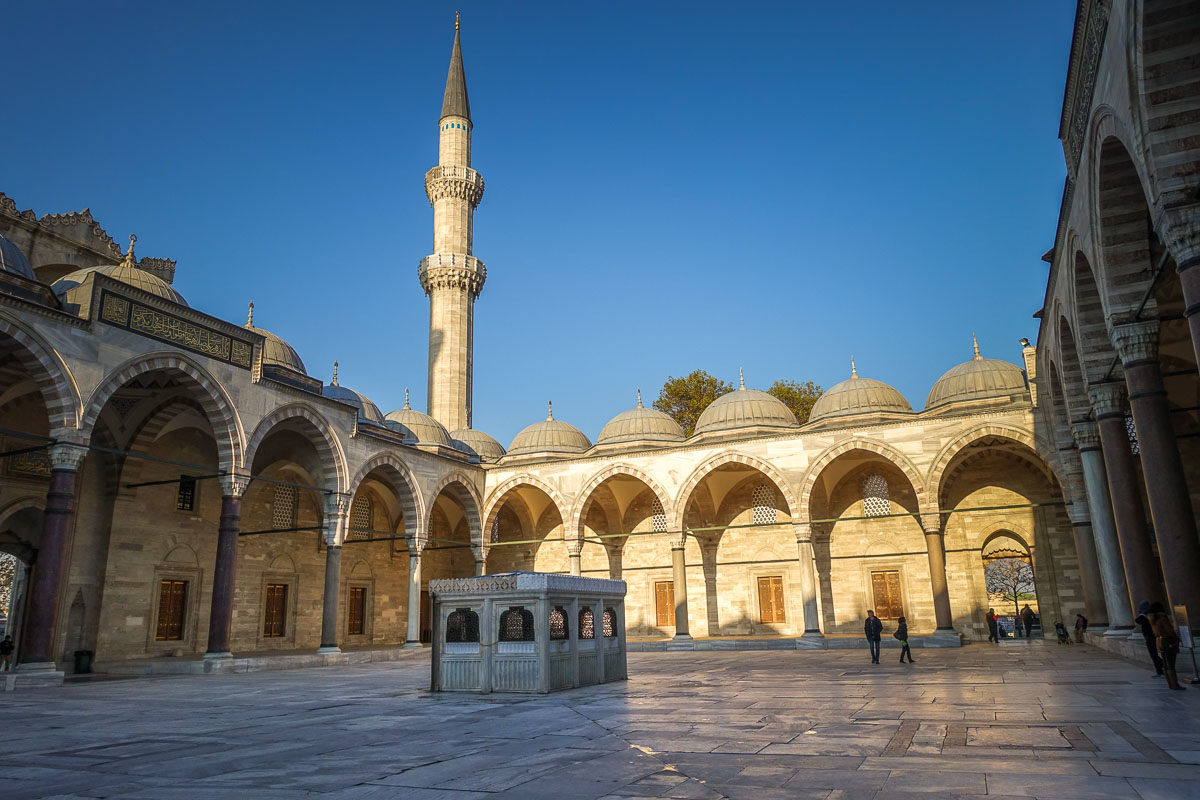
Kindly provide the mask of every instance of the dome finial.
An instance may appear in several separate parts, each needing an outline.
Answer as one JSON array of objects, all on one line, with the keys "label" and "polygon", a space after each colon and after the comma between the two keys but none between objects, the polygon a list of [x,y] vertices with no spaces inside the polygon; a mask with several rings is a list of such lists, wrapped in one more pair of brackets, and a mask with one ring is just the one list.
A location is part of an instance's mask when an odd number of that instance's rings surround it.
[{"label": "dome finial", "polygon": [[409,392],[409,388],[407,386],[405,389],[405,399],[404,410],[410,410]]},{"label": "dome finial", "polygon": [[973,340],[974,360],[982,360],[976,335],[973,331],[972,338]]},{"label": "dome finial", "polygon": [[460,13],[456,10],[455,29],[458,33],[460,26]]},{"label": "dome finial", "polygon": [[136,267],[135,248],[134,246],[137,240],[137,236],[134,234],[130,234],[129,239],[129,246],[125,258],[123,262],[123,266],[132,267]]},{"label": "dome finial", "polygon": [[743,390],[745,389],[743,368],[739,367],[739,389]]},{"label": "dome finial", "polygon": [[855,360],[853,356],[851,356],[851,365],[852,369],[851,376],[853,378],[857,378],[858,376],[857,374]]},{"label": "dome finial", "polygon": [[553,419],[552,404],[552,400],[548,402],[548,412],[547,421],[552,421]]},{"label": "dome finial", "polygon": [[642,396],[641,395],[640,386],[637,390],[637,408],[643,408]]},{"label": "dome finial", "polygon": [[333,363],[333,373],[331,381],[331,386],[338,386],[338,362],[335,360]]},{"label": "dome finial", "polygon": [[250,301],[248,305],[248,315],[247,320],[246,327],[253,327],[254,302]]}]

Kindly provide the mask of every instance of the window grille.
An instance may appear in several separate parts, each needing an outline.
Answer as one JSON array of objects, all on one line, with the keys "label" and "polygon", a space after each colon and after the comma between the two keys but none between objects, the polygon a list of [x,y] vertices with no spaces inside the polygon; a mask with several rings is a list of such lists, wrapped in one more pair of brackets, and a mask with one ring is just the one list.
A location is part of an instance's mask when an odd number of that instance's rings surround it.
[{"label": "window grille", "polygon": [[594,614],[591,608],[580,608],[579,617],[579,638],[582,640],[593,640],[595,637],[594,624]]},{"label": "window grille", "polygon": [[652,513],[651,528],[652,532],[663,533],[667,531],[667,519],[662,505],[660,500],[655,498],[652,509]]},{"label": "window grille", "polygon": [[447,616],[445,640],[447,643],[480,642],[480,635],[479,618],[477,613],[467,608],[459,608]]},{"label": "window grille", "polygon": [[274,495],[272,505],[272,527],[276,529],[287,529],[295,527],[297,499],[297,491],[295,486],[279,484],[274,487]]},{"label": "window grille", "polygon": [[615,627],[616,616],[613,607],[606,607],[603,612],[602,617],[602,635],[606,638],[612,638],[616,636]]},{"label": "window grille", "polygon": [[1140,448],[1135,425],[1133,417],[1131,413],[1127,413],[1125,417],[1125,425],[1131,452],[1134,455],[1140,455]]},{"label": "window grille", "polygon": [[569,627],[566,613],[562,607],[556,606],[551,611],[549,615],[549,636],[550,640],[566,640],[569,636]]},{"label": "window grille", "polygon": [[871,473],[862,482],[862,493],[865,516],[885,516],[891,513],[888,486],[886,479],[878,473]]},{"label": "window grille", "polygon": [[753,510],[752,515],[752,522],[757,525],[764,524],[774,524],[777,520],[776,511],[774,505],[774,494],[766,483],[761,483],[754,487],[752,495]]},{"label": "window grille", "polygon": [[497,543],[499,540],[499,519],[498,516],[493,522],[490,531],[490,543]]},{"label": "window grille", "polygon": [[360,496],[354,500],[351,511],[350,529],[347,533],[347,539],[368,539],[372,537],[371,533],[373,518],[373,505],[371,499],[365,496]]},{"label": "window grille", "polygon": [[499,641],[535,641],[533,613],[521,606],[515,606],[502,613],[500,619],[500,630]]},{"label": "window grille", "polygon": [[177,510],[186,511],[195,511],[195,506],[197,479],[191,476],[181,475],[179,479],[176,508]]}]

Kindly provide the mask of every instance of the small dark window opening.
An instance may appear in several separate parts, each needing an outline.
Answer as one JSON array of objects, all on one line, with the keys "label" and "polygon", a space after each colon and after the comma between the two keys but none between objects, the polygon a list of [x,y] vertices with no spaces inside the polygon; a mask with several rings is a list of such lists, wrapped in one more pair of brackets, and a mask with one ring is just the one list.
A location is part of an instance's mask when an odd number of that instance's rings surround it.
[{"label": "small dark window opening", "polygon": [[445,642],[450,643],[478,643],[480,639],[479,617],[477,613],[467,608],[459,608],[448,615],[446,625],[446,635]]},{"label": "small dark window opening", "polygon": [[177,496],[176,509],[182,511],[195,511],[196,490],[197,482],[196,478],[191,476],[180,475]]},{"label": "small dark window opening", "polygon": [[612,638],[616,636],[615,627],[616,616],[613,607],[606,607],[603,612],[602,619],[602,630],[604,638]]},{"label": "small dark window opening", "polygon": [[579,638],[582,640],[593,640],[595,637],[594,622],[594,612],[589,608],[585,608],[580,609],[579,616]]},{"label": "small dark window opening", "polygon": [[551,611],[549,615],[549,636],[550,640],[565,640],[569,638],[569,626],[567,616],[563,608],[556,606]]},{"label": "small dark window opening", "polygon": [[502,613],[500,620],[500,630],[499,641],[504,642],[527,641],[531,642],[535,640],[533,613],[521,606],[515,606]]}]

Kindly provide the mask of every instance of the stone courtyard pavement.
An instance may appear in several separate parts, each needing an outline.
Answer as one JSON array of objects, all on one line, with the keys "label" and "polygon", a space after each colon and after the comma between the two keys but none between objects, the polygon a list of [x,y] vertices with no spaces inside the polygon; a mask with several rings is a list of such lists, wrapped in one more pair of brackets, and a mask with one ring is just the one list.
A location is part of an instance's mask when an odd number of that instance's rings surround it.
[{"label": "stone courtyard pavement", "polygon": [[1148,800],[1200,798],[1200,688],[1171,693],[1148,670],[1085,646],[1014,642],[943,650],[917,650],[917,664],[900,666],[894,649],[875,667],[864,651],[649,653],[630,656],[630,682],[535,697],[428,695],[428,653],[389,663],[226,676],[156,678],[85,683],[0,695],[0,798],[281,798],[459,800],[490,798],[790,798],[952,797],[1129,798]]}]

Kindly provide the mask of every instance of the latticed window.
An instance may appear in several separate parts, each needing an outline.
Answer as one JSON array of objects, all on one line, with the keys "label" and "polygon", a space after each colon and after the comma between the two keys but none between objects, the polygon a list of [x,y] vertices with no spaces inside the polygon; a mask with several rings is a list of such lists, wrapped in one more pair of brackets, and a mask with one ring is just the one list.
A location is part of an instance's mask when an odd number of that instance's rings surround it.
[{"label": "latticed window", "polygon": [[480,633],[479,618],[477,613],[467,608],[458,608],[447,616],[445,640],[448,643],[478,643],[480,639]]},{"label": "latticed window", "polygon": [[179,480],[176,509],[184,511],[195,511],[196,495],[197,479],[192,476],[181,475]]},{"label": "latticed window", "polygon": [[297,491],[295,486],[279,484],[274,487],[274,495],[272,505],[272,527],[278,529],[286,529],[295,527],[297,500]]},{"label": "latticed window", "polygon": [[582,640],[591,640],[595,638],[594,623],[594,612],[589,608],[585,607],[580,609],[579,616],[579,638]]},{"label": "latticed window", "polygon": [[774,505],[774,494],[769,486],[763,482],[754,487],[752,495],[753,510],[752,515],[752,522],[757,525],[764,524],[774,524],[777,520],[776,511]]},{"label": "latticed window", "polygon": [[1140,449],[1134,420],[1132,414],[1127,413],[1125,417],[1125,425],[1132,455],[1140,455]]},{"label": "latticed window", "polygon": [[616,619],[615,610],[611,607],[606,607],[603,612],[602,617],[602,635],[606,638],[611,638],[616,636],[615,627]]},{"label": "latticed window", "polygon": [[886,479],[878,473],[871,473],[862,481],[862,493],[865,516],[885,516],[891,513],[888,485]]},{"label": "latticed window", "polygon": [[656,498],[653,503],[652,510],[651,528],[652,532],[662,533],[667,531],[667,520],[666,515],[660,500]]},{"label": "latticed window", "polygon": [[351,510],[350,529],[347,534],[348,539],[370,539],[373,519],[373,505],[371,499],[366,496],[360,496],[354,500]]},{"label": "latticed window", "polygon": [[549,615],[549,638],[552,640],[566,640],[569,636],[569,628],[567,616],[563,607],[556,606],[551,611]]},{"label": "latticed window", "polygon": [[510,608],[501,614],[500,621],[499,641],[506,642],[535,641],[533,613],[522,606],[515,606]]},{"label": "latticed window", "polygon": [[490,531],[490,543],[497,543],[499,540],[499,518],[497,517],[493,522]]}]

